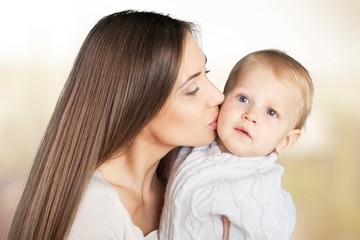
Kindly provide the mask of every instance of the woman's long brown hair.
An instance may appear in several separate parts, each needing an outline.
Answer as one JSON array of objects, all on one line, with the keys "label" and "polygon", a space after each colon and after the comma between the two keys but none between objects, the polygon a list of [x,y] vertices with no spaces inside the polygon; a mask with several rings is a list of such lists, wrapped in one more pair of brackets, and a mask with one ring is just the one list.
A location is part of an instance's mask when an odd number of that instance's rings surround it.
[{"label": "woman's long brown hair", "polygon": [[[190,23],[178,20],[165,15],[152,12],[124,11],[104,17],[94,26],[83,43],[70,74],[59,99],[40,145],[12,223],[8,238],[12,240],[25,239],[64,239],[68,235],[84,192],[91,176],[97,167],[118,151],[126,148],[144,127],[160,110],[171,92],[179,70],[185,36],[188,32],[192,33],[195,27]],[[166,169],[167,163],[159,165],[158,174],[163,174],[161,169]]]}]

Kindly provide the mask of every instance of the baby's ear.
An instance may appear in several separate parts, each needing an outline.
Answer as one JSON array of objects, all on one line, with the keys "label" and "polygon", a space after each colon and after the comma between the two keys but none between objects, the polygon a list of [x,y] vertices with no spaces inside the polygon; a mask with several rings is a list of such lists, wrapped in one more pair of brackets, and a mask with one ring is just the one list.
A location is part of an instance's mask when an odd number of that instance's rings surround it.
[{"label": "baby's ear", "polygon": [[275,149],[278,154],[281,153],[285,152],[288,149],[294,144],[301,135],[301,130],[299,129],[295,129],[291,130],[279,145]]}]

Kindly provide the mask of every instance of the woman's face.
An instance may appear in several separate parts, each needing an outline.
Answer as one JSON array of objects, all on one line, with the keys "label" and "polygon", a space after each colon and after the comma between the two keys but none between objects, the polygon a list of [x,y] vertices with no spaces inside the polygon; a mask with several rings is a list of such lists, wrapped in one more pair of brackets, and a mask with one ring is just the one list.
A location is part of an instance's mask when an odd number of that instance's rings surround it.
[{"label": "woman's face", "polygon": [[214,140],[216,133],[216,129],[219,106],[224,99],[223,95],[209,80],[206,75],[207,71],[206,66],[206,58],[202,51],[193,37],[189,33],[185,43],[182,60],[178,76],[174,88],[165,105],[159,113],[149,124],[146,128],[158,143],[168,146],[172,148],[178,146],[198,146],[210,144]]}]

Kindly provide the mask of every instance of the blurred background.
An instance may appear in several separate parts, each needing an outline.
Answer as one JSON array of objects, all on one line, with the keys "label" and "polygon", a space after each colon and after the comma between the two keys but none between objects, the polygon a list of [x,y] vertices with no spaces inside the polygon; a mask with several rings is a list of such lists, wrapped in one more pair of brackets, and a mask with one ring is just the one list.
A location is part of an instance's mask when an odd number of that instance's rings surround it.
[{"label": "blurred background", "polygon": [[127,9],[152,10],[197,23],[201,26],[201,43],[208,60],[209,77],[221,90],[233,65],[246,54],[252,51],[267,48],[277,48],[285,51],[304,65],[311,73],[315,86],[315,96],[312,114],[308,121],[306,131],[300,140],[288,153],[281,155],[279,161],[286,169],[283,181],[284,188],[292,194],[297,208],[297,223],[293,240],[360,240],[360,44],[360,0],[316,0],[290,1],[272,0],[205,1],[188,0],[170,1],[122,0],[83,1],[79,0],[47,1],[22,1],[14,0],[0,3],[0,210],[0,240],[6,238],[13,215],[36,151],[63,85],[66,80],[78,51],[88,32],[100,18],[111,13]]}]

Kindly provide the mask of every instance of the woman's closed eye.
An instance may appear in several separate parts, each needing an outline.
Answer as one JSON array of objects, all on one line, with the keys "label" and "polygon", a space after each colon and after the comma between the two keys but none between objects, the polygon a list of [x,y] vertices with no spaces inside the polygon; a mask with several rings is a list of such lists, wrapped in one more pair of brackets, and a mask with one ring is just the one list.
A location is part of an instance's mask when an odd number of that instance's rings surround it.
[{"label": "woman's closed eye", "polygon": [[195,96],[200,89],[201,88],[197,87],[195,89],[186,93],[187,96]]}]

